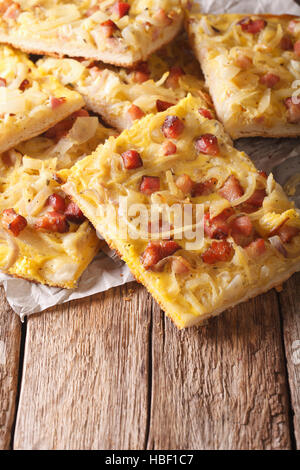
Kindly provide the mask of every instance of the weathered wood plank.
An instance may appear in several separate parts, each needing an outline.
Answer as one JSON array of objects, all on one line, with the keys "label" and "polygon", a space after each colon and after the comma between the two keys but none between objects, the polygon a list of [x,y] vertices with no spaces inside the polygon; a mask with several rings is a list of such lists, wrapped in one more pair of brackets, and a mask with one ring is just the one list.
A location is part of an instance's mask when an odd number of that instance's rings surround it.
[{"label": "weathered wood plank", "polygon": [[300,448],[300,288],[300,273],[296,273],[284,286],[284,290],[279,295],[280,300],[281,312],[283,323],[283,329],[287,366],[290,391],[293,423],[296,443],[299,450]]},{"label": "weathered wood plank", "polygon": [[0,450],[5,450],[10,448],[12,428],[15,416],[17,390],[18,382],[19,360],[21,336],[21,323],[19,318],[10,308],[6,300],[3,291],[3,287],[0,290]]},{"label": "weathered wood plank", "polygon": [[145,445],[147,421],[148,397],[149,326],[151,317],[152,300],[144,289],[134,286],[134,294],[131,290],[132,284],[90,298],[54,308],[50,313],[36,315],[28,318],[22,386],[15,433],[14,449],[140,449]]},{"label": "weathered wood plank", "polygon": [[203,328],[178,331],[160,313],[158,308],[154,308],[153,331],[153,365],[151,414],[148,449],[289,449],[291,445],[289,429],[289,408],[284,368],[284,356],[282,348],[279,313],[276,292],[272,291],[267,294],[250,301],[212,320]]}]

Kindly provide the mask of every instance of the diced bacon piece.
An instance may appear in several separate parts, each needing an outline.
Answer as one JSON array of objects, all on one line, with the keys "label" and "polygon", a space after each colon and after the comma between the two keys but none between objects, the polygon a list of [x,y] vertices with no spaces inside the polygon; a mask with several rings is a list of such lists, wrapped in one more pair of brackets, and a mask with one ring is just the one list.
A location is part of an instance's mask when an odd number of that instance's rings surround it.
[{"label": "diced bacon piece", "polygon": [[53,194],[49,196],[45,204],[52,207],[54,211],[61,212],[63,213],[65,210],[65,200],[63,197],[56,193],[53,193]]},{"label": "diced bacon piece", "polygon": [[170,18],[169,18],[164,9],[160,8],[153,16],[154,19],[158,22],[160,26],[167,26],[172,23],[172,19]]},{"label": "diced bacon piece", "polygon": [[192,180],[187,174],[184,174],[177,177],[176,182],[175,181],[177,187],[185,194],[190,193],[194,185],[193,181]]},{"label": "diced bacon piece", "polygon": [[300,57],[300,40],[299,40],[295,42],[294,47],[294,52],[297,57]]},{"label": "diced bacon piece", "polygon": [[194,197],[211,194],[215,189],[217,183],[217,179],[215,178],[210,178],[209,180],[202,182],[195,183],[192,190],[192,197]]},{"label": "diced bacon piece", "polygon": [[229,224],[226,221],[223,217],[218,216],[212,219],[210,219],[209,213],[206,213],[204,217],[204,231],[205,235],[212,239],[216,239],[220,240],[222,239],[226,239],[229,234],[230,228]]},{"label": "diced bacon piece", "polygon": [[237,58],[236,59],[236,65],[243,70],[246,70],[252,66],[253,62],[251,58],[244,54],[239,54]]},{"label": "diced bacon piece", "polygon": [[197,151],[202,153],[211,155],[215,156],[219,154],[220,151],[217,137],[215,135],[207,133],[208,134],[204,134],[195,141],[195,146]]},{"label": "diced bacon piece", "polygon": [[248,256],[252,258],[256,258],[260,256],[266,251],[266,247],[264,239],[260,238],[258,238],[245,247],[245,251],[247,252]]},{"label": "diced bacon piece", "polygon": [[285,51],[289,50],[293,50],[294,47],[292,39],[287,35],[285,35],[281,38],[280,45],[281,49]]},{"label": "diced bacon piece", "polygon": [[86,11],[85,16],[88,17],[92,16],[95,13],[99,10],[99,6],[97,5],[95,5],[93,6]]},{"label": "diced bacon piece", "polygon": [[112,9],[112,11],[118,18],[119,19],[128,14],[128,13],[130,9],[130,5],[127,3],[118,1],[118,2],[115,3]]},{"label": "diced bacon piece", "polygon": [[30,85],[30,83],[28,79],[24,79],[21,83],[19,87],[20,90],[23,91],[29,87]]},{"label": "diced bacon piece", "polygon": [[174,105],[174,104],[169,102],[163,101],[158,99],[157,101],[156,99],[156,107],[158,112],[161,112],[166,110],[170,107]]},{"label": "diced bacon piece", "polygon": [[261,207],[264,199],[266,197],[266,193],[265,189],[256,189],[252,195],[245,203],[256,207]]},{"label": "diced bacon piece", "polygon": [[166,156],[169,155],[175,154],[177,152],[177,148],[175,144],[171,141],[167,140],[162,145],[162,154]]},{"label": "diced bacon piece", "polygon": [[190,264],[189,263],[186,259],[180,256],[177,256],[172,259],[172,271],[176,274],[185,274],[189,272],[191,268]]},{"label": "diced bacon piece", "polygon": [[143,176],[142,179],[140,187],[140,191],[146,195],[150,195],[154,192],[159,191],[160,187],[160,178],[155,176]]},{"label": "diced bacon piece", "polygon": [[150,73],[149,67],[147,62],[141,62],[134,71],[133,74],[133,81],[136,83],[142,83],[150,79],[151,71]]},{"label": "diced bacon piece", "polygon": [[218,191],[221,196],[231,202],[241,197],[244,193],[244,191],[237,178],[233,175],[229,176],[220,190]]},{"label": "diced bacon piece", "polygon": [[7,9],[11,4],[12,3],[11,0],[4,0],[0,2],[0,15],[4,14]]},{"label": "diced bacon piece", "polygon": [[184,125],[183,121],[176,116],[172,115],[170,115],[166,117],[162,126],[162,131],[165,137],[169,139],[177,139],[184,129]]},{"label": "diced bacon piece", "polygon": [[59,122],[54,126],[46,131],[44,134],[44,136],[50,139],[54,139],[58,141],[64,136],[65,136],[72,127],[76,121],[77,117],[88,117],[89,113],[85,109],[81,109],[81,110],[75,112],[71,115],[69,116],[65,119]]},{"label": "diced bacon piece", "polygon": [[50,104],[52,109],[55,109],[62,105],[62,104],[66,102],[66,98],[64,97],[58,97],[60,98],[54,97],[50,97]]},{"label": "diced bacon piece", "polygon": [[5,78],[0,77],[0,87],[6,87],[6,85],[7,83]]},{"label": "diced bacon piece", "polygon": [[143,72],[143,71],[138,70],[133,73],[133,81],[140,84],[145,82],[145,81],[149,80],[150,76],[150,73]]},{"label": "diced bacon piece", "polygon": [[264,85],[265,85],[269,88],[273,88],[280,80],[280,78],[279,76],[269,72],[262,76],[261,75],[259,82]]},{"label": "diced bacon piece", "polygon": [[288,243],[296,236],[300,233],[300,231],[298,228],[291,226],[290,226],[285,223],[285,224],[280,227],[276,232],[277,235],[279,236],[283,243]]},{"label": "diced bacon piece", "polygon": [[230,261],[232,258],[234,254],[234,250],[231,244],[225,240],[219,242],[213,241],[209,248],[201,255],[202,259],[205,263],[210,264],[214,264],[218,262],[223,262]]},{"label": "diced bacon piece", "polygon": [[4,228],[16,237],[21,233],[21,231],[25,229],[27,225],[27,219],[22,216],[16,213],[14,209],[10,208],[11,209],[6,209],[2,212],[1,217],[1,222]]},{"label": "diced bacon piece", "polygon": [[132,104],[128,110],[128,112],[132,120],[133,121],[137,119],[139,119],[146,115],[145,114],[139,107],[133,104]]},{"label": "diced bacon piece", "polygon": [[246,236],[250,236],[252,233],[253,229],[253,225],[249,216],[242,216],[235,218],[231,225],[232,232],[236,231]]},{"label": "diced bacon piece", "polygon": [[155,266],[158,262],[166,257],[171,255],[181,248],[179,244],[172,240],[166,240],[168,241],[161,240],[163,241],[150,241],[147,246],[145,250],[141,256],[141,260],[143,265],[146,270],[150,269]]},{"label": "diced bacon piece", "polygon": [[68,221],[72,222],[76,224],[81,224],[85,219],[85,217],[83,213],[76,203],[72,201],[70,201],[67,206],[65,210],[65,215]]},{"label": "diced bacon piece", "polygon": [[253,225],[250,218],[247,216],[242,216],[237,218],[232,222],[231,227],[231,233],[232,237],[236,243],[240,246],[248,246],[251,241],[251,240],[253,233]]},{"label": "diced bacon piece", "polygon": [[4,19],[9,19],[16,20],[18,17],[21,11],[21,8],[19,4],[15,2],[12,2],[12,3],[6,10],[3,16]]},{"label": "diced bacon piece", "polygon": [[113,36],[114,32],[118,29],[117,25],[110,19],[109,19],[100,24],[100,25],[102,33],[105,38],[109,38]]},{"label": "diced bacon piece", "polygon": [[264,19],[260,19],[252,20],[253,19],[247,17],[238,22],[237,24],[240,25],[243,31],[252,34],[256,34],[260,32],[266,27],[267,23]]},{"label": "diced bacon piece", "polygon": [[293,103],[293,99],[290,97],[285,100],[285,104],[287,108],[288,112],[288,122],[293,123],[299,123],[300,121],[300,103],[296,104],[297,103]]},{"label": "diced bacon piece", "polygon": [[35,226],[36,230],[44,230],[52,232],[65,233],[69,231],[69,225],[67,221],[66,215],[55,211],[50,211],[52,212],[48,212],[43,216],[42,216],[36,221]]},{"label": "diced bacon piece", "polygon": [[171,88],[173,89],[178,88],[179,84],[179,80],[181,76],[185,74],[182,68],[178,66],[172,66],[170,70],[169,75],[165,83],[165,84],[167,88]]},{"label": "diced bacon piece", "polygon": [[143,166],[143,163],[140,154],[135,150],[129,150],[124,152],[121,156],[123,160],[124,167],[129,170],[138,168],[139,167]]},{"label": "diced bacon piece", "polygon": [[199,114],[206,118],[210,120],[213,119],[213,115],[212,115],[211,111],[205,108],[199,108],[198,110]]},{"label": "diced bacon piece", "polygon": [[266,172],[262,170],[259,170],[258,172],[260,176],[264,177],[266,180],[267,178],[268,177]]}]

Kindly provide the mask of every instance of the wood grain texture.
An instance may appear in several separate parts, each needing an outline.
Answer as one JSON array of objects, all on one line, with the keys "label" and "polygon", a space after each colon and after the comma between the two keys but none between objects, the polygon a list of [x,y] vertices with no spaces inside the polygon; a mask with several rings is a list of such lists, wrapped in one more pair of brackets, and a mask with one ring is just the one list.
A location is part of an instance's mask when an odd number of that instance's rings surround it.
[{"label": "wood grain texture", "polygon": [[21,336],[21,323],[19,318],[10,308],[5,298],[2,286],[0,289],[0,450],[5,450],[10,448],[12,428],[15,416],[17,390],[18,382],[19,360]]},{"label": "wood grain texture", "polygon": [[178,331],[162,316],[157,308],[154,309],[153,330],[153,365],[151,414],[148,449],[289,449],[291,445],[289,429],[288,401],[284,367],[284,358],[281,341],[280,322],[276,293],[273,291],[246,303],[212,320],[203,328]]},{"label": "wood grain texture", "polygon": [[151,316],[152,300],[144,289],[135,287],[135,293],[131,295],[131,286],[127,285],[90,298],[54,308],[51,312],[30,317],[28,321],[22,388],[15,432],[14,449],[135,449],[144,448],[146,437],[148,398],[149,325]]},{"label": "wood grain texture", "polygon": [[290,389],[290,393],[295,440],[298,449],[300,449],[300,288],[300,273],[296,273],[287,283],[285,283],[283,291],[279,294],[281,311],[283,326],[283,331],[285,348],[289,383]]}]

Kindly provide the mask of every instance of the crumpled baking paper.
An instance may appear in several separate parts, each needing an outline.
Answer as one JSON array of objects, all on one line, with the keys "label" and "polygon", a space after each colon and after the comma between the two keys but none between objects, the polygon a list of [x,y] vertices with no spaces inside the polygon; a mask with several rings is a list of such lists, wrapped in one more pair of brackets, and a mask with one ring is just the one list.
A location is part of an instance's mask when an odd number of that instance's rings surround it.
[{"label": "crumpled baking paper", "polygon": [[[129,282],[134,279],[127,266],[118,259],[110,249],[105,250],[106,253],[101,252],[88,267],[80,279],[78,288],[71,290],[49,287],[38,284],[32,283],[28,281],[11,277],[0,272],[0,284],[3,285],[8,302],[12,308],[22,319],[27,315],[42,311],[52,306],[72,300],[89,296]],[[293,0],[259,0],[255,1],[243,0],[198,0],[203,13],[267,13],[282,14],[287,13],[300,16],[300,8]],[[299,160],[300,150],[295,149],[292,153],[284,158],[289,160],[288,168],[292,160],[300,164]],[[281,175],[284,162],[273,161],[271,168],[265,168],[270,171],[278,167]],[[269,166],[271,162],[267,162]]]}]

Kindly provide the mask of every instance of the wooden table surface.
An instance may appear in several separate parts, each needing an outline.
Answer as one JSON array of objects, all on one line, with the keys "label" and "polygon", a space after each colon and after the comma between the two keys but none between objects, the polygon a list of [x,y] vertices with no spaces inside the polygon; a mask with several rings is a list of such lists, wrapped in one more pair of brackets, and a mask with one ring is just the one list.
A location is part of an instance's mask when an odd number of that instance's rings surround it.
[{"label": "wooden table surface", "polygon": [[[0,449],[276,449],[300,448],[300,274],[296,274],[285,284],[282,292],[272,291],[249,301],[213,319],[204,327],[178,331],[164,315],[143,286],[133,283],[91,297],[52,308],[49,312],[31,315],[23,325],[8,305],[2,291],[0,299]],[[295,140],[245,139],[236,144],[254,157],[287,155],[300,141]]]}]

